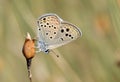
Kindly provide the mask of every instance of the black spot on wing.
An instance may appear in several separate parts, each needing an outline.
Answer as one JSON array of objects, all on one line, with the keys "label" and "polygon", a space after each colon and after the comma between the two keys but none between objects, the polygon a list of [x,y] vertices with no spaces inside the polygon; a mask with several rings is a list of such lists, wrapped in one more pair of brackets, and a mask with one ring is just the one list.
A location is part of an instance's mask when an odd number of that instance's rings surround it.
[{"label": "black spot on wing", "polygon": [[61,29],[61,33],[65,32],[64,31],[64,29]]},{"label": "black spot on wing", "polygon": [[56,27],[53,28],[56,29]]},{"label": "black spot on wing", "polygon": [[71,37],[71,35],[68,36]]},{"label": "black spot on wing", "polygon": [[40,26],[43,27],[43,25]]},{"label": "black spot on wing", "polygon": [[56,34],[56,32],[53,33]]},{"label": "black spot on wing", "polygon": [[49,25],[49,23],[46,24]]},{"label": "black spot on wing", "polygon": [[45,34],[48,35],[48,33]]},{"label": "black spot on wing", "polygon": [[68,36],[68,34],[65,34],[65,36]]},{"label": "black spot on wing", "polygon": [[41,30],[40,27],[39,30]]},{"label": "black spot on wing", "polygon": [[68,28],[67,27],[66,32],[69,32],[70,29]]},{"label": "black spot on wing", "polygon": [[49,38],[52,39],[52,37]]},{"label": "black spot on wing", "polygon": [[71,35],[68,36],[72,39],[75,38]]},{"label": "black spot on wing", "polygon": [[46,27],[46,25],[43,26]]},{"label": "black spot on wing", "polygon": [[63,41],[64,41],[63,38],[59,38]]},{"label": "black spot on wing", "polygon": [[46,18],[43,18],[43,20],[46,20]]}]

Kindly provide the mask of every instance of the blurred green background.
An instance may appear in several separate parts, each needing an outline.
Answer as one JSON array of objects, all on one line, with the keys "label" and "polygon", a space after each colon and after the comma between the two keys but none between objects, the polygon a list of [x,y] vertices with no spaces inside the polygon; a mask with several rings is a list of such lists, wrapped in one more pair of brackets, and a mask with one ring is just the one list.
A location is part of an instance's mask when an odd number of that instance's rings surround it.
[{"label": "blurred green background", "polygon": [[32,68],[33,82],[120,82],[120,68],[117,67],[116,64],[117,61],[120,61],[120,0],[0,0],[0,82],[29,82],[27,75],[26,61],[21,51],[25,38],[27,32],[29,32],[33,38],[36,37],[36,27],[37,29],[36,19],[40,16],[46,13],[54,13],[58,14],[61,18],[74,24],[80,28],[82,30],[83,36],[79,39],[61,47],[58,48],[54,51],[58,54],[60,54],[60,57],[58,58],[54,55],[53,54],[47,55],[42,52],[38,53],[33,60],[32,64]]}]

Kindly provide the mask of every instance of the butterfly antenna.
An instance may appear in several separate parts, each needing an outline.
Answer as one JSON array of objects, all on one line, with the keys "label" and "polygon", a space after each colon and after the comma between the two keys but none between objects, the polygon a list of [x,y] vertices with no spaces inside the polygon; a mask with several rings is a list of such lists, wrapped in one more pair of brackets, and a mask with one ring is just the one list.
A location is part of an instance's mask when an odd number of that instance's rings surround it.
[{"label": "butterfly antenna", "polygon": [[57,54],[52,50],[49,51],[51,52],[58,57],[60,56]]}]

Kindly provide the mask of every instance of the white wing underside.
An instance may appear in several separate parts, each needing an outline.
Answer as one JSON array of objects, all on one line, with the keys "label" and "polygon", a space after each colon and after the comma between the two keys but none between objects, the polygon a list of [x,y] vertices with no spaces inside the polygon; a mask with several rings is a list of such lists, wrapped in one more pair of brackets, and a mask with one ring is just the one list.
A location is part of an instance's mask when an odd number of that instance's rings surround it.
[{"label": "white wing underside", "polygon": [[[44,42],[46,46],[45,45],[46,49],[53,49],[59,47],[68,43],[72,41],[78,39],[76,38],[81,37],[82,33],[80,29],[75,26],[74,25],[64,21],[61,20],[63,19],[60,19],[57,15],[53,14],[49,14],[45,15],[38,19],[40,20],[45,17],[51,16],[55,16],[58,23],[60,23],[59,27],[58,25],[56,25],[57,29],[56,30],[44,27],[41,27],[39,23],[40,21],[38,23],[38,30],[37,37],[38,35],[38,40]],[[54,37],[51,39],[49,38],[51,37],[45,34],[48,33],[50,34]],[[58,34],[52,35],[52,34],[52,32],[56,32]],[[66,30],[68,28],[71,30],[68,32]],[[62,28],[65,32],[61,33]],[[66,26],[67,28],[65,28]]]}]

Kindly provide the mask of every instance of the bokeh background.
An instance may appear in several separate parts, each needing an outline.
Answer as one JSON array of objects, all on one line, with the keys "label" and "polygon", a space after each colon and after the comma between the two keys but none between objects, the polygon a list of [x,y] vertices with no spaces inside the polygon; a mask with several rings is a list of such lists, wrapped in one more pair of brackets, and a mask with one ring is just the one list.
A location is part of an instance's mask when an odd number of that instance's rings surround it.
[{"label": "bokeh background", "polygon": [[36,27],[37,29],[36,19],[40,16],[46,13],[54,13],[58,14],[61,18],[74,24],[82,30],[83,36],[79,39],[61,47],[55,49],[55,52],[61,56],[58,58],[52,54],[47,55],[42,52],[38,53],[34,58],[32,64],[32,69],[31,67],[33,78],[33,82],[120,82],[120,69],[117,63],[120,59],[120,0],[0,0],[0,82],[29,82],[27,75],[26,61],[21,51],[25,38],[27,31],[31,34],[32,38],[36,38]]}]

